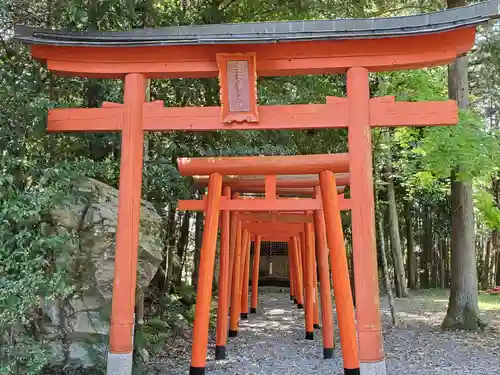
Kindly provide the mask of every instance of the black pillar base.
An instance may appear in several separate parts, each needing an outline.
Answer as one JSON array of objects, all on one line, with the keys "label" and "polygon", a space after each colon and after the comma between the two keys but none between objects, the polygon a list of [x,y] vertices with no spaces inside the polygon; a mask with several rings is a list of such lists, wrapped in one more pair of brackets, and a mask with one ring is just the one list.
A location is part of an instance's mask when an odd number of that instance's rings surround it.
[{"label": "black pillar base", "polygon": [[303,305],[301,304],[297,304],[297,308],[299,309],[303,309]]},{"label": "black pillar base", "polygon": [[290,296],[290,300],[294,300],[294,298],[291,294]]},{"label": "black pillar base", "polygon": [[358,368],[354,368],[356,369],[344,369],[344,374],[347,375],[360,375],[360,369]]},{"label": "black pillar base", "polygon": [[189,375],[205,375],[205,367],[195,367],[191,366],[190,368]]},{"label": "black pillar base", "polygon": [[231,338],[239,336],[238,335],[238,331],[230,330],[229,329],[228,336],[228,337],[232,337]]},{"label": "black pillar base", "polygon": [[314,332],[306,332],[305,339],[308,340],[314,340]]},{"label": "black pillar base", "polygon": [[320,327],[321,329],[320,324],[314,324],[314,329],[320,329]]},{"label": "black pillar base", "polygon": [[226,357],[226,346],[216,346],[215,351],[215,360],[224,360]]},{"label": "black pillar base", "polygon": [[248,318],[248,313],[241,313],[240,315],[240,319],[245,320],[249,319]]},{"label": "black pillar base", "polygon": [[256,314],[257,313],[257,309],[252,307],[251,309],[250,307],[250,314]]},{"label": "black pillar base", "polygon": [[334,349],[332,348],[323,348],[323,355],[324,359],[328,359],[332,358],[334,353]]},{"label": "black pillar base", "polygon": [[298,304],[298,302],[296,298],[293,299],[293,300],[295,304]]}]

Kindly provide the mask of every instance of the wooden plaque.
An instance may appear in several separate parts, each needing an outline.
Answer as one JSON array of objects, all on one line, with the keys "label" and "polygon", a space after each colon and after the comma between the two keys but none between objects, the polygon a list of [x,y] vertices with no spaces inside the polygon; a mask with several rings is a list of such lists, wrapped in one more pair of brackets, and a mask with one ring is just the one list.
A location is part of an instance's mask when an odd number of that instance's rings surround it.
[{"label": "wooden plaque", "polygon": [[219,78],[221,102],[221,121],[225,123],[240,122],[259,122],[257,99],[257,90],[256,83],[257,79],[256,68],[256,58],[255,53],[235,53],[233,54],[216,54],[217,62],[219,70]]}]

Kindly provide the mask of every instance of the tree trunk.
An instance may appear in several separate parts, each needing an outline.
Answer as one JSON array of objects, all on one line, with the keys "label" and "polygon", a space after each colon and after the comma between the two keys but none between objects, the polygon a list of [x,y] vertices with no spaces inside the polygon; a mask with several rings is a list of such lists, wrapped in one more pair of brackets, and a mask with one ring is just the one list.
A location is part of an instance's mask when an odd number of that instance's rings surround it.
[{"label": "tree trunk", "polygon": [[[444,329],[456,328],[473,330],[483,326],[479,316],[478,299],[478,284],[476,266],[476,259],[474,243],[473,191],[471,182],[457,180],[456,173],[459,168],[451,173],[451,202],[452,222],[451,245],[451,286],[449,303],[447,313],[442,325]],[[468,56],[458,57],[449,67],[448,83],[449,95],[451,99],[456,99],[460,109],[466,109],[468,105]],[[447,0],[448,8],[467,5],[465,0]]]},{"label": "tree trunk", "polygon": [[443,237],[439,242],[440,263],[439,264],[439,274],[440,288],[444,289],[445,287],[446,289],[446,272],[445,259],[444,254],[446,250],[446,241]]},{"label": "tree trunk", "polygon": [[447,314],[443,322],[443,328],[476,329],[483,325],[479,318],[477,277],[473,227],[473,213],[472,184],[467,182],[457,182],[453,172],[452,181],[452,227],[451,260],[451,284],[450,297]]},{"label": "tree trunk", "polygon": [[144,323],[144,302],[145,292],[143,288],[139,287],[137,287],[136,292],[136,296],[135,317],[135,321],[136,325],[135,329],[140,329],[140,328]]},{"label": "tree trunk", "polygon": [[[491,236],[492,254],[494,254],[493,267],[491,267],[495,269],[495,273],[493,276],[493,286],[500,286],[500,251],[498,239],[499,239],[499,233],[497,230],[493,230]],[[493,190],[495,202],[498,207],[500,204],[500,180],[496,177],[493,183]]]},{"label": "tree trunk", "polygon": [[432,246],[432,225],[430,217],[430,210],[428,206],[424,206],[422,211],[423,215],[422,241],[422,249],[420,261],[420,275],[421,273],[420,282],[420,287],[424,289],[430,288],[429,281],[430,277],[429,268],[429,263],[431,258]]},{"label": "tree trunk", "polygon": [[[384,234],[384,242],[386,246],[386,249],[389,249],[389,253],[386,252],[386,257],[388,266],[388,270],[390,277],[391,281],[394,285],[395,294],[398,297],[402,296],[401,286],[397,275],[395,263],[395,255],[393,250],[392,241],[390,230],[390,217],[389,208],[384,206],[383,215],[381,213],[381,219],[383,224]],[[378,262],[381,265],[383,261],[380,254]],[[378,206],[381,207],[381,205]]]},{"label": "tree trunk", "polygon": [[444,259],[445,273],[445,286],[447,289],[450,285],[450,249],[449,240],[445,238],[445,246],[443,255]]},{"label": "tree trunk", "polygon": [[495,250],[496,255],[495,272],[496,270],[495,279],[495,286],[500,286],[500,249],[498,241],[499,233],[499,232],[495,230],[492,234],[492,245]]},{"label": "tree trunk", "polygon": [[484,291],[490,287],[490,281],[489,283],[490,277],[490,268],[492,241],[491,237],[490,235],[486,241],[486,252],[484,261],[483,266],[481,278],[481,287]]},{"label": "tree trunk", "polygon": [[[398,216],[396,203],[394,181],[392,173],[392,162],[389,148],[388,156],[386,161],[387,179],[388,208],[389,210],[389,225],[391,242],[393,253],[393,259],[395,275],[398,284],[397,293],[398,291],[397,297],[407,297],[408,293],[405,275],[404,265],[399,228]],[[386,133],[385,138],[386,145],[389,147],[390,143],[389,133]]]},{"label": "tree trunk", "polygon": [[163,283],[160,285],[160,290],[162,297],[164,293],[169,293],[170,289],[170,285],[172,278],[174,259],[175,232],[176,222],[176,210],[172,206],[169,210],[166,222],[166,227],[167,227],[165,240],[164,251],[163,257],[165,258],[163,262],[165,271],[165,278]]},{"label": "tree trunk", "polygon": [[181,223],[180,232],[179,238],[177,242],[177,259],[180,261],[174,265],[173,274],[173,280],[174,286],[180,286],[182,282],[182,266],[185,255],[186,246],[188,241],[189,234],[190,212],[187,211],[183,216]]},{"label": "tree trunk", "polygon": [[202,241],[203,232],[204,212],[196,212],[195,231],[195,244],[194,263],[194,267],[192,277],[192,284],[194,288],[197,288],[197,285],[199,269],[200,256]]},{"label": "tree trunk", "polygon": [[416,289],[416,261],[414,249],[414,243],[412,221],[411,211],[411,207],[412,203],[410,201],[404,200],[405,222],[406,235],[407,255],[408,288],[412,289]]},{"label": "tree trunk", "polygon": [[383,215],[379,214],[378,224],[380,251],[382,262],[384,281],[385,287],[388,295],[388,299],[390,308],[392,321],[394,326],[397,322],[397,318],[394,304],[394,300],[392,292],[392,287],[389,272],[386,254],[386,242],[384,236],[384,232]]},{"label": "tree trunk", "polygon": [[431,237],[432,241],[431,250],[431,287],[433,288],[437,288],[438,286],[438,273],[440,260],[439,243],[435,240],[437,240],[433,234]]}]

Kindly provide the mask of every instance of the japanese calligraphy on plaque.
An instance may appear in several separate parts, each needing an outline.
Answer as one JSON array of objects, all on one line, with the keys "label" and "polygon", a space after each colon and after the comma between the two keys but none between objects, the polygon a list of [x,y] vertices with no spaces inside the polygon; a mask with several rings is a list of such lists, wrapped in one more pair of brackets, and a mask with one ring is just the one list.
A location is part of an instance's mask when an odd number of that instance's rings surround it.
[{"label": "japanese calligraphy on plaque", "polygon": [[221,115],[221,121],[226,123],[237,122],[258,122],[258,113],[256,83],[257,78],[255,57],[255,53],[238,53],[234,54],[217,54],[217,62],[219,69],[219,78],[221,102],[222,106]]}]

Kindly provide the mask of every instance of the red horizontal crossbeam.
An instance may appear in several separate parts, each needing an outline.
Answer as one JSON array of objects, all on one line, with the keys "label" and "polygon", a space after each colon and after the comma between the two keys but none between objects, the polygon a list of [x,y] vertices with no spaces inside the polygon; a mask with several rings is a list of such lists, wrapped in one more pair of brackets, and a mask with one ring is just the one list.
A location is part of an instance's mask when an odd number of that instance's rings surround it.
[{"label": "red horizontal crossbeam", "polygon": [[[228,124],[222,123],[220,117],[221,107],[188,107],[166,108],[159,102],[145,103],[143,113],[143,130],[148,131],[205,131],[228,130],[301,129],[324,128],[346,128],[348,123],[348,99],[329,97],[326,104],[283,105],[273,106],[259,106],[259,123],[238,123]],[[370,98],[370,123],[372,127],[412,126],[454,125],[458,123],[457,105],[455,100],[432,102],[394,102],[394,97]],[[95,131],[120,131],[123,117],[123,106],[119,104],[112,105],[108,103],[101,108],[58,108],[49,110],[48,121],[48,130],[52,132]]]},{"label": "red horizontal crossbeam", "polygon": [[[322,204],[320,199],[310,199],[306,198],[294,199],[278,199],[274,200],[268,199],[244,199],[230,200],[225,197],[221,197],[220,209],[224,211],[266,212],[273,211],[293,212],[310,211],[318,210],[322,209]],[[206,211],[206,200],[179,200],[177,209],[181,211]],[[341,211],[350,210],[350,199],[346,199],[339,195],[339,207]]]},{"label": "red horizontal crossbeam", "polygon": [[177,163],[180,174],[184,176],[204,175],[208,175],[212,173],[219,173],[223,175],[255,175],[318,174],[325,170],[329,170],[335,173],[345,173],[349,171],[349,156],[346,152],[341,154],[325,154],[290,156],[262,156],[240,157],[210,157],[178,158]]},{"label": "red horizontal crossbeam", "polygon": [[[312,187],[308,188],[276,188],[276,194],[282,197],[288,197],[292,196],[297,197],[311,197],[313,194],[313,188]],[[263,189],[258,187],[249,187],[247,188],[243,187],[240,187],[232,189],[233,192],[242,193],[260,194],[264,194]],[[345,186],[337,186],[337,193],[342,194],[345,190]]]},{"label": "red horizontal crossbeam", "polygon": [[[272,236],[277,232],[275,231],[267,230],[263,230],[261,231],[257,231],[255,232],[249,231],[250,234],[256,236],[254,235],[267,236]],[[287,235],[289,237],[301,235],[299,234],[303,232],[303,230],[293,230],[285,231],[283,227],[281,230],[281,231]]]},{"label": "red horizontal crossbeam", "polygon": [[[264,242],[288,242],[289,239],[297,235],[296,233],[289,233],[285,232],[283,233],[277,233],[260,235],[261,237],[261,241]],[[251,235],[251,241],[255,241],[255,239],[256,235],[252,234]]]},{"label": "red horizontal crossbeam", "polygon": [[273,233],[282,231],[299,233],[304,231],[304,223],[250,223],[244,222],[246,223],[242,223],[242,228],[249,231],[250,233],[255,234]]},{"label": "red horizontal crossbeam", "polygon": [[274,223],[272,222],[285,223],[302,223],[313,222],[313,216],[309,214],[274,214],[276,213],[268,214],[259,214],[255,213],[251,214],[245,213],[239,213],[237,218],[243,222],[247,221],[250,222],[267,222]]},{"label": "red horizontal crossbeam", "polygon": [[[314,199],[278,199],[274,200],[254,199],[229,200],[225,197],[221,197],[221,210],[238,211],[246,211],[250,212],[259,211],[308,211],[321,209],[321,201]],[[206,207],[206,203],[205,200],[179,200],[178,210],[201,211],[205,211]]]},{"label": "red horizontal crossbeam", "polygon": [[[228,186],[235,192],[256,192],[260,189],[264,193],[265,181],[265,176],[223,176],[223,185]],[[285,189],[308,188],[319,186],[319,175],[284,175],[276,177],[276,185],[277,189]],[[336,183],[338,187],[349,185],[350,177],[348,173],[339,173],[335,175]],[[203,187],[208,186],[209,176],[194,176],[194,183],[196,186]]]}]

